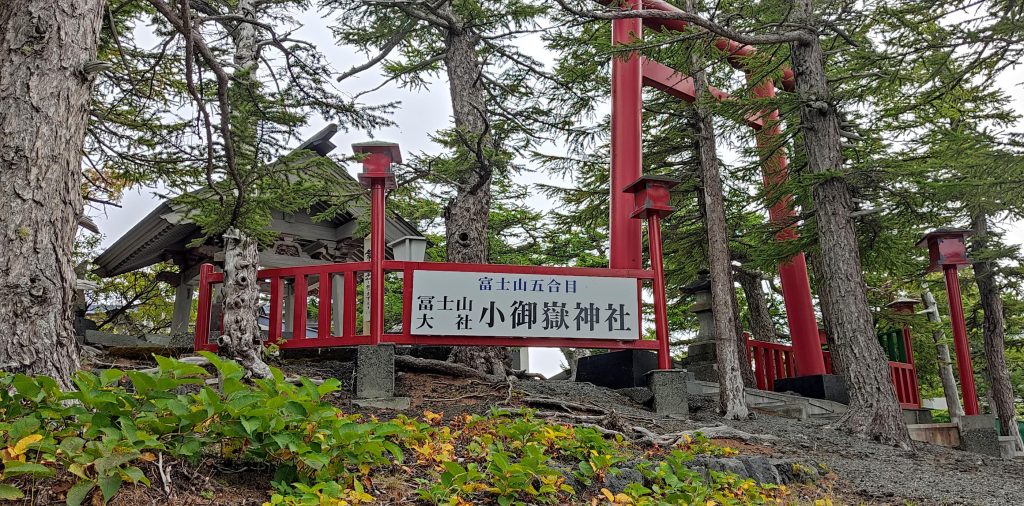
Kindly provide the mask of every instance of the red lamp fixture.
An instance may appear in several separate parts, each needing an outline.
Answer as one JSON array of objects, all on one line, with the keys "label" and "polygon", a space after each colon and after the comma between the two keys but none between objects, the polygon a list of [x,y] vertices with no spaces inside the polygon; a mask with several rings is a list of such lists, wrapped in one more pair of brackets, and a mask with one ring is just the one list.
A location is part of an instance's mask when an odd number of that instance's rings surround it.
[{"label": "red lamp fixture", "polygon": [[352,148],[354,153],[366,155],[362,160],[363,172],[358,175],[358,179],[363,186],[369,188],[377,181],[383,181],[385,189],[389,190],[396,187],[396,179],[391,167],[393,163],[401,163],[402,159],[398,143],[376,141],[353,143]]},{"label": "red lamp fixture", "polygon": [[634,208],[629,217],[634,218],[647,218],[653,216],[663,218],[675,211],[671,204],[670,189],[679,184],[679,180],[664,176],[643,176],[624,188],[623,192],[634,194]]},{"label": "red lamp fixture", "polygon": [[915,246],[929,249],[929,263],[928,272],[934,272],[942,270],[944,266],[952,265],[958,266],[971,264],[967,256],[965,240],[967,236],[973,235],[972,231],[966,229],[940,228],[925,235]]}]

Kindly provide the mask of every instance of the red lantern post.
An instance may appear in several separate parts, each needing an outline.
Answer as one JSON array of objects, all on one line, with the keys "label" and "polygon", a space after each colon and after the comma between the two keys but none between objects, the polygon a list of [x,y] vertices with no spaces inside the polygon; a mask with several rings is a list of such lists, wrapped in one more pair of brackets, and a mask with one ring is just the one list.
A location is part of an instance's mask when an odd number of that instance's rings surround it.
[{"label": "red lantern post", "polygon": [[945,278],[958,370],[960,378],[965,414],[969,416],[978,414],[979,410],[970,355],[957,270],[959,266],[970,264],[966,252],[965,237],[972,234],[971,230],[957,229],[939,229],[925,235],[916,246],[928,248],[930,264],[927,272],[943,271]]},{"label": "red lantern post", "polygon": [[384,270],[383,266],[385,258],[385,207],[386,191],[396,187],[396,179],[391,167],[392,163],[402,163],[399,144],[386,142],[365,142],[352,145],[354,153],[366,155],[362,160],[363,172],[358,175],[359,182],[365,187],[371,189],[371,213],[370,332],[370,344],[375,345],[381,342],[383,335],[384,313]]},{"label": "red lantern post", "polygon": [[650,260],[654,276],[653,281],[655,320],[655,333],[658,344],[658,368],[664,370],[672,368],[670,355],[667,322],[667,311],[660,220],[675,210],[670,204],[671,197],[670,189],[680,183],[676,179],[659,176],[643,176],[624,188],[622,192],[634,194],[634,209],[631,215],[632,219],[647,219]]}]

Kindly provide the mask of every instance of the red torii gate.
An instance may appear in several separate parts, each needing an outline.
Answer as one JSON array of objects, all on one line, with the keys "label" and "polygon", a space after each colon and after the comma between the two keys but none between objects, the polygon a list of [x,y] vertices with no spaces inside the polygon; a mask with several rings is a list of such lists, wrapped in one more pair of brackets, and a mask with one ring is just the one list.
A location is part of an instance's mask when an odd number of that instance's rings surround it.
[{"label": "red torii gate", "polygon": [[[612,119],[610,193],[610,267],[614,269],[640,269],[642,247],[640,223],[629,218],[633,199],[622,191],[642,174],[642,87],[647,85],[689,102],[696,100],[693,80],[662,64],[639,56],[634,52],[623,58],[614,58],[612,62]],[[779,270],[788,323],[797,364],[796,376],[818,376],[826,373],[808,279],[805,255],[801,252],[779,265]],[[768,155],[763,163],[764,183],[767,188],[778,186],[788,178],[788,160],[782,149],[775,149],[775,141],[781,131],[778,110],[773,110],[746,117],[744,122],[755,130],[758,147]],[[643,27],[681,31],[688,31],[689,23],[679,20],[629,18],[612,20],[613,44],[628,44],[642,38]],[[784,228],[775,236],[778,241],[788,241],[799,237],[791,222],[796,215],[791,194],[780,199],[769,210],[770,221]],[[714,40],[715,47],[726,53],[730,65],[745,72],[749,81],[756,79],[742,61],[756,53],[756,48],[724,38]],[[649,9],[682,13],[680,9],[661,0],[627,0],[625,9]],[[773,79],[767,78],[753,85],[754,96],[760,98],[775,97],[775,85]],[[781,87],[788,92],[795,89],[793,70],[787,67],[782,69]],[[709,86],[709,92],[718,100],[728,100],[729,94]]]}]

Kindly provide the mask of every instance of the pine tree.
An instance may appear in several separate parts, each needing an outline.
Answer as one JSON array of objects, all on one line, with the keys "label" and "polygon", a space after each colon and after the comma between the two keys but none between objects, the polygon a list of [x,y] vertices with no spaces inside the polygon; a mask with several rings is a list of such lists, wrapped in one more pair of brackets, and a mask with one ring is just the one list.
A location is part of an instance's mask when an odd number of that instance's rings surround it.
[{"label": "pine tree", "polygon": [[[220,350],[239,361],[253,376],[268,377],[271,369],[263,362],[257,315],[259,292],[257,273],[259,243],[275,240],[269,226],[271,210],[291,212],[310,209],[313,203],[326,203],[331,210],[319,217],[326,217],[359,192],[353,185],[327,171],[330,162],[304,152],[284,153],[285,143],[308,120],[310,112],[360,128],[369,129],[387,122],[378,114],[387,108],[363,108],[341,98],[328,84],[335,76],[316,47],[286,33],[294,26],[289,14],[307,5],[302,0],[268,3],[250,0],[209,2],[174,6],[162,0],[148,0],[160,17],[162,29],[181,39],[181,52],[170,56],[184,68],[184,79],[169,82],[163,93],[178,93],[178,99],[194,110],[198,142],[176,148],[189,156],[179,156],[175,163],[151,163],[146,169],[179,193],[176,202],[188,209],[190,219],[201,227],[206,237],[223,242],[225,253],[223,293],[225,332],[219,339]],[[262,84],[267,79],[275,81],[274,88]]]},{"label": "pine tree", "polygon": [[[532,118],[542,117],[542,111],[530,110],[531,80],[544,77],[543,65],[523,53],[512,44],[516,35],[536,28],[538,19],[547,9],[541,4],[520,0],[492,2],[461,1],[421,2],[369,2],[362,0],[327,0],[322,3],[338,13],[334,32],[340,42],[353,45],[376,56],[348,71],[346,77],[371,68],[381,61],[389,80],[411,87],[424,86],[430,76],[442,73],[447,78],[453,114],[453,127],[437,134],[434,139],[448,150],[447,154],[420,160],[425,179],[447,189],[444,211],[446,257],[449,262],[484,263],[489,260],[488,216],[493,202],[492,187],[496,179],[506,178],[514,169],[512,161],[516,153],[532,142]],[[495,347],[455,347],[449,360],[469,365],[488,374],[505,377],[507,350]]]},{"label": "pine tree", "polygon": [[79,351],[74,335],[72,311],[76,277],[71,253],[83,206],[81,191],[81,153],[88,121],[90,95],[94,80],[104,65],[96,59],[105,0],[11,0],[0,3],[0,76],[0,208],[2,245],[0,255],[0,369],[10,372],[51,375],[63,387],[71,387],[71,376],[79,365]]}]

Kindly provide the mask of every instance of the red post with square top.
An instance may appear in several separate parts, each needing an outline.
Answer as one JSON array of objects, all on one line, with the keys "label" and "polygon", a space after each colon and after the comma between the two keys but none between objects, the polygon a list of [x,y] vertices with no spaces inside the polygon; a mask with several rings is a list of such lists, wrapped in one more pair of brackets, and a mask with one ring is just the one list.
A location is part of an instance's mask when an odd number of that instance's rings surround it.
[{"label": "red post with square top", "polygon": [[386,190],[396,187],[396,179],[391,167],[393,163],[401,163],[401,156],[398,144],[386,142],[365,142],[353,144],[353,151],[358,155],[365,155],[362,160],[363,172],[358,175],[360,183],[371,190],[371,207],[370,312],[370,344],[379,344],[383,338],[384,312],[384,275],[385,247],[385,208]]},{"label": "red post with square top", "polygon": [[968,341],[957,269],[961,266],[970,264],[966,250],[965,237],[972,234],[971,230],[943,228],[927,233],[916,246],[929,248],[929,262],[928,272],[943,270],[947,292],[957,365],[960,378],[965,415],[970,416],[979,414],[979,410]]},{"label": "red post with square top", "polygon": [[622,192],[633,195],[633,210],[630,216],[633,219],[646,219],[648,227],[648,238],[651,264],[653,273],[653,288],[655,316],[655,333],[658,344],[658,367],[663,370],[672,368],[669,346],[666,298],[660,220],[675,211],[671,204],[671,189],[680,182],[673,178],[658,176],[643,176],[624,188]]}]

